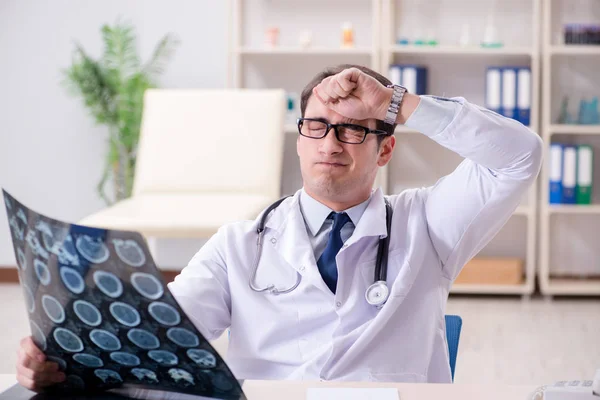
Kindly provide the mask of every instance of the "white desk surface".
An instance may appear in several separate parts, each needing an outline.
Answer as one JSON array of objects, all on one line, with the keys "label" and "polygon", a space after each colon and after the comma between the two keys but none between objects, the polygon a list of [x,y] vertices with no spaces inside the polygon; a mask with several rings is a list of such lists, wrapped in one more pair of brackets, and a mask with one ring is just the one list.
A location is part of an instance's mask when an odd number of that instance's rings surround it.
[{"label": "white desk surface", "polygon": [[[447,384],[426,384],[392,383],[357,382],[358,383],[340,382],[287,381],[257,381],[249,380],[244,382],[243,389],[249,400],[305,400],[307,387],[384,387],[388,388],[395,387],[399,390],[400,400],[421,400],[436,399],[453,400],[474,399],[497,400],[530,400],[537,386],[473,385]],[[14,374],[0,374],[0,393],[16,383]]]}]

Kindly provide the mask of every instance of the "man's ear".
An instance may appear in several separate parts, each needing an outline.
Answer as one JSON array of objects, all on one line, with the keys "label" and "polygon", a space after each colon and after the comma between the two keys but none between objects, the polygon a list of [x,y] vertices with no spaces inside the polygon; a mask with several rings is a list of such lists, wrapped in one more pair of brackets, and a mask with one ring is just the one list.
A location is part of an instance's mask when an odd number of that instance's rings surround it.
[{"label": "man's ear", "polygon": [[395,149],[396,140],[395,136],[391,135],[384,138],[381,143],[379,147],[378,162],[377,160],[378,166],[382,167],[386,165],[391,160],[393,153],[394,147]]}]

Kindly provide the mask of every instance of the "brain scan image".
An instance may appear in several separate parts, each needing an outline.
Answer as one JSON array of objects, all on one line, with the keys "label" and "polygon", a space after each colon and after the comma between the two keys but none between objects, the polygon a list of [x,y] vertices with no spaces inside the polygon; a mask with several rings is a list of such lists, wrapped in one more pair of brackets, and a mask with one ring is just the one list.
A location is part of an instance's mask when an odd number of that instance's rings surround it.
[{"label": "brain scan image", "polygon": [[129,327],[133,327],[138,326],[141,320],[140,316],[138,312],[135,308],[128,304],[121,302],[112,302],[109,308],[111,315],[120,323]]},{"label": "brain scan image", "polygon": [[117,298],[122,295],[123,291],[123,287],[121,282],[118,277],[114,274],[106,271],[99,270],[94,272],[93,279],[98,289],[106,295],[112,298]]},{"label": "brain scan image", "polygon": [[131,283],[132,285],[138,293],[147,298],[153,300],[157,300],[163,295],[164,291],[163,287],[159,280],[155,276],[146,273],[136,272],[131,275]]},{"label": "brain scan image", "polygon": [[24,295],[26,307],[29,312],[32,313],[35,311],[35,301],[31,290],[28,285],[23,283],[23,285],[22,283]]},{"label": "brain scan image", "polygon": [[65,351],[73,353],[80,352],[83,350],[83,343],[79,337],[75,333],[65,328],[59,327],[54,330],[53,336],[56,341]]},{"label": "brain scan image", "polygon": [[72,358],[77,362],[80,364],[90,368],[97,368],[105,366],[103,362],[100,358],[93,355],[82,353],[77,353],[79,354],[74,354]]},{"label": "brain scan image", "polygon": [[160,342],[158,338],[153,334],[147,331],[141,329],[133,328],[128,331],[127,336],[131,342],[140,348],[146,350],[155,349],[160,346]]},{"label": "brain scan image", "polygon": [[131,367],[140,365],[140,359],[136,356],[130,353],[124,352],[114,352],[110,354],[110,358],[114,361],[122,365]]},{"label": "brain scan image", "polygon": [[13,216],[9,221],[9,225],[12,229],[12,231],[16,238],[21,241],[24,240],[25,236],[25,225],[21,225],[18,220],[16,216]]},{"label": "brain scan image", "polygon": [[156,266],[143,236],[136,232],[104,229],[68,223],[41,215],[27,208],[4,191],[7,219],[28,319],[34,343],[44,352],[47,360],[57,363],[67,379],[52,386],[58,393],[80,391],[84,395],[128,385],[150,390],[165,391],[226,400],[247,400],[240,385],[224,361],[181,308],[169,290],[160,271]]},{"label": "brain scan image", "polygon": [[101,238],[96,238],[86,235],[82,235],[76,239],[76,247],[80,254],[91,263],[95,263],[97,264],[105,262],[109,257],[110,253],[107,247],[104,242]]},{"label": "brain scan image", "polygon": [[34,263],[34,269],[35,273],[39,280],[42,285],[46,286],[50,284],[51,278],[50,272],[47,266],[47,264],[37,259],[35,259],[33,265]]},{"label": "brain scan image", "polygon": [[66,383],[68,387],[73,388],[79,390],[81,390],[85,388],[85,383],[81,377],[74,375],[68,375],[66,378]]},{"label": "brain scan image", "polygon": [[72,241],[72,237],[68,234],[63,239],[64,233],[55,233],[60,230],[55,228],[54,231],[50,224],[44,221],[38,221],[36,228],[40,233],[42,239],[42,243],[45,249],[50,253],[57,255],[60,263],[64,265],[80,266],[79,258],[75,251]]},{"label": "brain scan image", "polygon": [[20,208],[16,213],[16,215],[15,215],[17,219],[21,220],[22,224],[26,226],[28,223],[27,218],[23,209]]},{"label": "brain scan image", "polygon": [[45,250],[40,243],[36,235],[36,230],[30,230],[27,234],[25,239],[29,246],[33,254],[42,258],[48,259],[49,255],[48,251]]},{"label": "brain scan image", "polygon": [[152,383],[158,383],[158,381],[156,373],[147,369],[143,368],[134,368],[131,370],[131,374],[135,376],[138,380],[143,381],[148,381]]},{"label": "brain scan image", "polygon": [[65,319],[65,314],[64,309],[60,303],[53,297],[49,295],[42,295],[42,306],[46,314],[50,320],[57,324],[61,324]]},{"label": "brain scan image", "polygon": [[33,321],[30,321],[30,323],[32,338],[37,347],[44,351],[47,349],[47,343],[46,338],[44,334],[38,325],[38,324]]},{"label": "brain scan image", "polygon": [[151,316],[158,322],[164,325],[170,326],[174,326],[179,324],[181,320],[180,316],[176,309],[168,304],[161,302],[153,302],[149,305],[148,310]]},{"label": "brain scan image", "polygon": [[113,334],[107,331],[99,329],[95,329],[90,332],[89,336],[91,341],[97,346],[103,350],[110,351],[116,351],[121,349],[121,343],[119,339]]},{"label": "brain scan image", "polygon": [[119,383],[123,382],[122,378],[121,378],[120,374],[115,371],[107,369],[96,369],[94,372],[95,375],[105,383]]},{"label": "brain scan image", "polygon": [[188,372],[182,369],[176,368],[171,368],[168,372],[173,381],[179,384],[188,385],[194,385],[194,380],[192,375]]},{"label": "brain scan image", "polygon": [[67,235],[64,240],[58,248],[55,247],[56,253],[58,257],[59,263],[64,264],[62,265],[80,266],[80,261],[74,246],[73,241],[71,235]]},{"label": "brain scan image", "polygon": [[73,309],[78,318],[87,325],[90,326],[95,327],[101,324],[102,320],[102,316],[99,310],[92,304],[84,300],[76,300],[73,304]]},{"label": "brain scan image", "polygon": [[68,290],[76,294],[80,294],[84,291],[85,287],[85,283],[81,275],[74,269],[69,267],[64,266],[59,269],[59,273],[63,284]]},{"label": "brain scan image", "polygon": [[228,377],[223,374],[219,372],[210,370],[205,372],[209,377],[211,381],[215,387],[221,391],[226,392],[232,389],[233,385],[231,381]]},{"label": "brain scan image", "polygon": [[25,255],[23,251],[19,246],[16,251],[17,253],[17,263],[21,270],[25,271],[27,268],[27,261]]},{"label": "brain scan image", "polygon": [[137,242],[133,240],[128,240],[114,239],[113,242],[116,252],[119,258],[125,263],[133,267],[139,267],[143,265],[146,261],[145,255],[143,251]]},{"label": "brain scan image", "polygon": [[195,347],[199,345],[199,340],[197,336],[193,333],[187,329],[178,327],[174,327],[167,330],[167,337],[173,342],[179,346],[188,348],[189,347]]},{"label": "brain scan image", "polygon": [[186,352],[187,356],[199,366],[205,368],[214,368],[216,365],[216,357],[211,353],[205,350],[199,349],[188,349]]},{"label": "brain scan image", "polygon": [[[43,245],[46,250],[54,253],[53,249],[55,248],[55,241],[54,234],[51,228],[47,222],[43,221],[38,221],[36,224],[36,228],[40,233],[42,240]],[[57,243],[57,248],[59,247]]]},{"label": "brain scan image", "polygon": [[178,364],[178,357],[174,354],[168,351],[162,350],[152,350],[148,352],[148,356],[153,360],[162,365],[169,366],[173,366]]}]

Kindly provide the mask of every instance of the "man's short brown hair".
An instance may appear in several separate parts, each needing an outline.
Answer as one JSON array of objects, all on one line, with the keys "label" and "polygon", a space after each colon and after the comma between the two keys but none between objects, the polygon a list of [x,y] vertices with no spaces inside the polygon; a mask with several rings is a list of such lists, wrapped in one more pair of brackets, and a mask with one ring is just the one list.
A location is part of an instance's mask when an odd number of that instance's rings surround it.
[{"label": "man's short brown hair", "polygon": [[[317,74],[304,88],[301,95],[301,115],[304,117],[308,101],[312,94],[313,89],[326,78],[341,72],[346,69],[352,68],[356,68],[374,78],[385,86],[393,84],[390,80],[369,68],[363,66],[350,64],[343,64],[326,68]],[[376,129],[385,131],[393,135],[396,125],[389,125],[378,119],[376,121]],[[383,140],[384,136],[378,136],[379,144]]]}]

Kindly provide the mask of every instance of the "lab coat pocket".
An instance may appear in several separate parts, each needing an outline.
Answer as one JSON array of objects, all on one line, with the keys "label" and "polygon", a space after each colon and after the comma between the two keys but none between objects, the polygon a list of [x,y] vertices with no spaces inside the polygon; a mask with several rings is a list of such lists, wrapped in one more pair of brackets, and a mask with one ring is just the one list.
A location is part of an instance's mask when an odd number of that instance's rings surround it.
[{"label": "lab coat pocket", "polygon": [[379,372],[371,372],[369,375],[369,380],[377,382],[388,382],[411,383],[426,383],[426,376],[421,374],[413,373],[401,373]]},{"label": "lab coat pocket", "polygon": [[411,265],[407,259],[398,257],[395,260],[390,254],[390,259],[388,267],[388,280],[391,284],[390,293],[390,297],[405,297],[410,290],[416,278],[417,270]]}]

